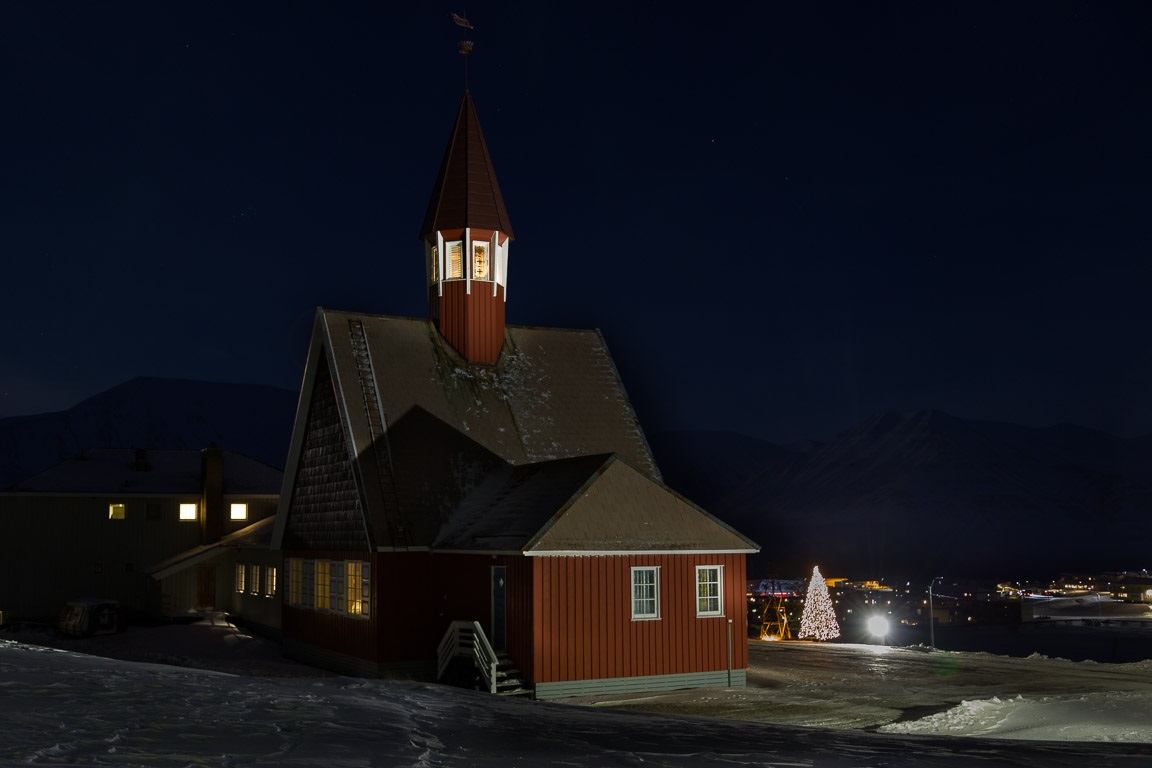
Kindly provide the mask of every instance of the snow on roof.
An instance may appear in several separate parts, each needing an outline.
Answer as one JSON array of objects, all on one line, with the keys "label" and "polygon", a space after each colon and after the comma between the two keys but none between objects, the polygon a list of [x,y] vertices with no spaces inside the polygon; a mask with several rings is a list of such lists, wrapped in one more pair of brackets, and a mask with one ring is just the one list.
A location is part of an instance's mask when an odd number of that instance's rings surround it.
[{"label": "snow on roof", "polygon": [[[12,487],[11,491],[53,493],[122,493],[176,495],[199,495],[202,490],[201,450],[142,450],[127,448],[97,448],[90,449]],[[242,454],[222,450],[224,494],[279,494],[283,476],[280,471]]]}]

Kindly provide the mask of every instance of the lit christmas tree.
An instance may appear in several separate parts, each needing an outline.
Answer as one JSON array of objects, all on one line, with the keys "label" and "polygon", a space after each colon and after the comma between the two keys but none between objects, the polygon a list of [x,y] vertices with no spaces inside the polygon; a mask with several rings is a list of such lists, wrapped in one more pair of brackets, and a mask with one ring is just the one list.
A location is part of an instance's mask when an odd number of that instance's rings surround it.
[{"label": "lit christmas tree", "polygon": [[829,640],[839,637],[840,633],[834,610],[824,578],[816,565],[813,571],[806,595],[798,639],[812,638],[822,641]]}]

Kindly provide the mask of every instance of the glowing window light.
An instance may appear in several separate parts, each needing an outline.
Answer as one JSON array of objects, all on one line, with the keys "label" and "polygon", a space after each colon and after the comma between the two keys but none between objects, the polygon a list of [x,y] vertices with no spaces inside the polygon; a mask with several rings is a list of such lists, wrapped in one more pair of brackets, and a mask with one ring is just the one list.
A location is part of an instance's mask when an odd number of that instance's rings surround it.
[{"label": "glowing window light", "polygon": [[230,520],[246,520],[248,515],[247,503],[232,503],[230,506]]},{"label": "glowing window light", "polygon": [[197,505],[194,503],[181,503],[179,506],[179,519],[183,521],[195,521],[197,518]]},{"label": "glowing window light", "polygon": [[124,520],[126,516],[126,508],[124,503],[111,503],[109,506],[109,520]]},{"label": "glowing window light", "polygon": [[448,252],[448,258],[446,279],[463,279],[463,241],[453,241],[446,244]]}]

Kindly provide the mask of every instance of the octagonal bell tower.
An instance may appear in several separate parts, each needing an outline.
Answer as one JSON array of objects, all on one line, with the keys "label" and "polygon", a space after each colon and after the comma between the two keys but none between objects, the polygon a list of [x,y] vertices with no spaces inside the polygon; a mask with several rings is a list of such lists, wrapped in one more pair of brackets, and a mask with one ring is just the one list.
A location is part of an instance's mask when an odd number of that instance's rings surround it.
[{"label": "octagonal bell tower", "polygon": [[504,203],[470,94],[465,91],[422,226],[421,237],[425,245],[430,315],[441,335],[471,363],[494,364],[498,361],[504,340],[505,308],[509,244],[514,238]]}]

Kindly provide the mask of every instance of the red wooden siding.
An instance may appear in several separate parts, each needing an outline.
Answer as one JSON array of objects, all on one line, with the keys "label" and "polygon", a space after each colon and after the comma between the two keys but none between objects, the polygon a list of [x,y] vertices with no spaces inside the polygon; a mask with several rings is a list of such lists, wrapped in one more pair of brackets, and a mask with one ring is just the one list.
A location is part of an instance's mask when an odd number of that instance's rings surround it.
[{"label": "red wooden siding", "polygon": [[504,287],[497,284],[494,296],[492,282],[471,281],[471,293],[466,291],[466,280],[449,280],[442,283],[443,293],[439,296],[437,285],[431,286],[429,296],[431,316],[444,338],[471,363],[495,364],[498,360],[504,339],[505,321]]},{"label": "red wooden siding", "polygon": [[[534,582],[533,604],[536,653],[530,673],[534,683],[717,671],[728,669],[728,619],[732,620],[732,669],[747,668],[747,628],[744,554],[713,555],[671,555],[567,557],[532,557]],[[659,566],[660,620],[631,620],[631,570],[632,566]],[[723,567],[723,617],[696,617],[696,565],[718,565]]]}]

